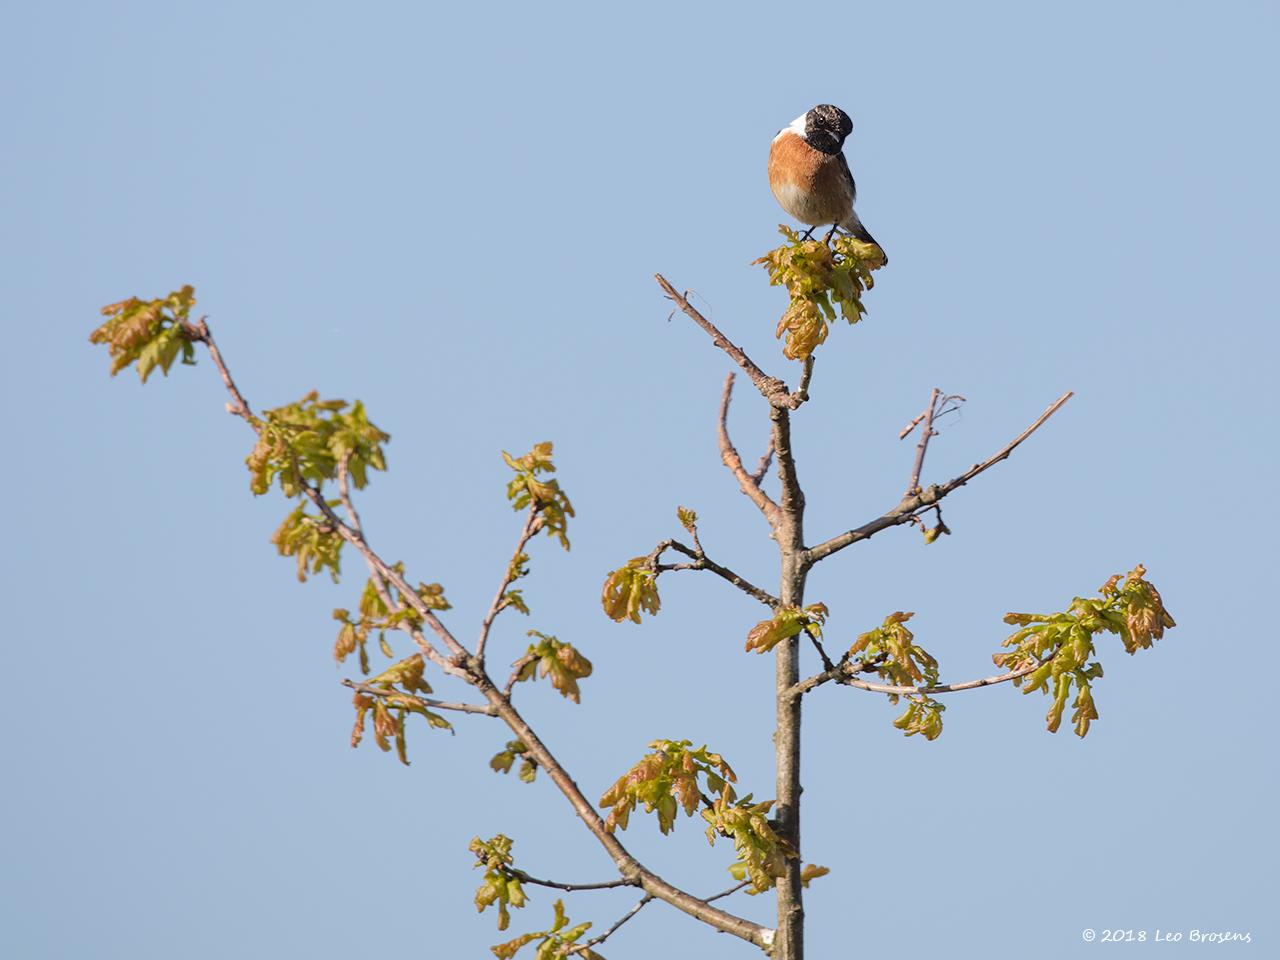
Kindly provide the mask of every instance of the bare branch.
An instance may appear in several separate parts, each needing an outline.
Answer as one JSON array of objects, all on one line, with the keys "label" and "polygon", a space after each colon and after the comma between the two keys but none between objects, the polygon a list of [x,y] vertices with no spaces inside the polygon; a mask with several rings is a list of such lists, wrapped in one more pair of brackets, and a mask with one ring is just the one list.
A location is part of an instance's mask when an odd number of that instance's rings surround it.
[{"label": "bare branch", "polygon": [[236,386],[223,359],[204,317],[202,317],[192,331],[184,328],[184,332],[194,341],[204,342],[232,400],[226,408],[229,413],[239,416],[252,426],[256,430],[260,429],[253,418],[250,407]]},{"label": "bare branch", "polygon": [[866,539],[887,528],[911,522],[916,514],[935,505],[944,497],[1007,457],[1074,395],[1069,390],[1047,408],[1038,419],[995,455],[942,485],[934,485],[904,498],[898,505],[883,515],[863,525],[836,536],[808,549],[807,561],[811,565],[852,544]]},{"label": "bare branch", "polygon": [[650,902],[655,898],[651,895],[647,894],[636,903],[631,909],[602,934],[570,949],[567,953],[583,953],[604,942],[633,917]]},{"label": "bare branch", "polygon": [[819,639],[812,632],[807,626],[803,631],[804,633],[812,643],[822,662],[825,670],[830,671],[837,669],[835,665],[827,654],[823,645]]},{"label": "bare branch", "polygon": [[[772,527],[777,525],[779,514],[778,506],[762,489],[756,479],[746,471],[740,456],[731,441],[728,433],[727,420],[735,378],[735,374],[731,372],[727,375],[723,389],[718,421],[718,440],[722,461],[737,479],[742,492],[749,497],[761,511]],[[770,450],[776,445],[774,439],[771,435]],[[763,464],[767,470],[767,461]]]},{"label": "bare branch", "polygon": [[771,431],[765,450],[762,455],[755,471],[750,474],[751,479],[755,482],[757,486],[761,484],[771,464],[774,453],[774,439]]},{"label": "bare branch", "polygon": [[792,409],[796,409],[809,399],[809,391],[815,363],[815,357],[812,353],[804,360],[800,382],[793,396],[791,405]]},{"label": "bare branch", "polygon": [[489,633],[496,616],[503,608],[502,601],[508,589],[515,579],[516,558],[523,553],[525,547],[540,527],[540,520],[536,503],[531,507],[504,577],[482,622],[476,648],[475,656],[483,665],[485,656],[485,649]]},{"label": "bare branch", "polygon": [[932,686],[907,686],[873,683],[857,679],[855,675],[867,669],[862,665],[847,661],[803,681],[792,688],[794,694],[798,696],[833,679],[840,684],[878,693],[898,695],[929,695],[944,694],[983,687],[1013,680],[1028,675],[1044,664],[1038,661],[1006,673],[960,683]]},{"label": "bare branch", "polygon": [[512,869],[510,872],[517,876],[522,882],[561,890],[569,892],[616,888],[627,886],[638,886],[637,882],[633,879],[623,878],[602,882],[579,884],[565,883],[535,878],[524,871],[519,869]]},{"label": "bare branch", "polygon": [[689,303],[686,297],[677,292],[662,275],[657,274],[656,279],[668,297],[688,316],[710,336],[714,344],[726,352],[746,373],[759,391],[771,405],[781,405],[791,408],[798,404],[783,381],[767,375],[736,345]]},{"label": "bare branch", "polygon": [[[755,586],[736,573],[711,560],[700,550],[692,549],[676,540],[664,540],[658,544],[648,557],[648,566],[657,574],[685,570],[707,570],[717,575],[753,598],[771,608],[779,606],[780,601],[769,593]],[[664,564],[659,563],[661,556],[668,549],[673,549],[693,559],[692,563]]]},{"label": "bare branch", "polygon": [[906,495],[915,494],[919,489],[919,480],[930,438],[936,433],[933,429],[933,423],[938,401],[941,391],[935,387],[932,392],[929,403],[924,415],[924,421],[920,440],[917,446],[915,459],[910,479],[906,489]]},{"label": "bare branch", "polygon": [[496,711],[490,706],[445,701],[408,694],[402,691],[381,687],[371,683],[343,679],[341,684],[353,690],[370,696],[387,697],[393,696],[399,699],[410,700],[432,709],[446,710],[497,717]]},{"label": "bare branch", "polygon": [[716,900],[727,897],[739,891],[751,883],[750,879],[746,879],[725,890],[706,898],[705,902],[710,903]]},{"label": "bare branch", "polygon": [[523,668],[536,659],[534,655],[530,653],[526,653],[515,661],[512,665],[513,669],[506,683],[502,692],[503,696],[509,699],[516,683]]}]

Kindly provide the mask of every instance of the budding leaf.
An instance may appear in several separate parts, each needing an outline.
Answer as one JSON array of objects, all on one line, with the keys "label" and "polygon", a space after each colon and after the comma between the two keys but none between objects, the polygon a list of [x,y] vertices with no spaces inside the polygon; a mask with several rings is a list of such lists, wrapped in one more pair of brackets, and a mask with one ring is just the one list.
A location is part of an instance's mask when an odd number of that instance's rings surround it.
[{"label": "budding leaf", "polygon": [[637,557],[629,561],[627,565],[610,573],[604,583],[602,591],[602,606],[607,616],[616,622],[628,619],[637,624],[641,622],[641,611],[655,616],[660,607],[660,600],[656,585],[656,576],[647,568],[647,557]]},{"label": "budding leaf", "polygon": [[571,504],[555,479],[541,479],[540,474],[554,472],[555,467],[551,459],[553,446],[549,441],[536,444],[528,454],[518,458],[502,451],[503,460],[517,475],[508,483],[507,496],[516,512],[532,507],[538,516],[539,528],[549,536],[557,538],[563,547],[568,551],[567,520],[575,515]]},{"label": "budding leaf", "polygon": [[1037,690],[1053,697],[1045,720],[1050,733],[1058,730],[1068,702],[1075,707],[1071,718],[1077,736],[1086,737],[1092,722],[1099,717],[1092,693],[1092,682],[1104,676],[1101,664],[1091,660],[1095,655],[1095,637],[1106,632],[1119,636],[1127,654],[1150,648],[1170,628],[1176,626],[1155,586],[1145,579],[1146,568],[1140,564],[1127,574],[1111,576],[1100,588],[1100,598],[1074,598],[1065,612],[1050,614],[1008,613],[1003,620],[1019,628],[1002,643],[1010,650],[992,655],[993,663],[1012,672],[1036,665],[1034,670],[1012,681],[1026,694]]},{"label": "budding leaf", "polygon": [[747,652],[765,653],[771,650],[779,643],[807,630],[820,640],[822,635],[822,627],[828,614],[826,604],[818,603],[806,607],[784,606],[777,608],[772,618],[758,623],[748,634],[745,646]]},{"label": "budding leaf", "polygon": [[641,803],[647,813],[657,813],[660,831],[665,834],[672,830],[679,810],[683,809],[687,816],[692,816],[702,799],[699,777],[704,778],[712,791],[736,797],[730,782],[736,782],[736,775],[719,754],[709,752],[706,746],[691,751],[691,741],[656,740],[649,744],[654,751],[643,758],[607,790],[601,798],[600,807],[613,807],[605,821],[606,829],[612,832],[617,828],[627,829],[631,812]]},{"label": "budding leaf", "polygon": [[111,376],[134,363],[142,382],[146,382],[151,372],[158,367],[166,376],[173,362],[181,355],[183,364],[194,365],[194,330],[190,327],[189,314],[196,301],[193,286],[188,285],[161,298],[145,302],[135,297],[102,307],[101,312],[108,319],[91,333],[89,342],[106,345],[112,361]]},{"label": "budding leaf", "polygon": [[549,677],[554,688],[567,698],[580,704],[580,693],[577,681],[591,675],[593,665],[571,645],[555,638],[531,629],[527,634],[538,639],[538,643],[530,645],[526,654],[512,666],[523,664],[517,675],[517,682],[535,680],[538,676]]}]

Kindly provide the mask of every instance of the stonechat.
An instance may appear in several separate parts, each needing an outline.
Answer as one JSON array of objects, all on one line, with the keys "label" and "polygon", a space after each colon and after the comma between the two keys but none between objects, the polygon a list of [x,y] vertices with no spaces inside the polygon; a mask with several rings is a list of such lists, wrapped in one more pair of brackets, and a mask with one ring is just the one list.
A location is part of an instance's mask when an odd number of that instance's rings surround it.
[{"label": "stonechat", "polygon": [[841,147],[854,127],[850,118],[843,110],[829,104],[820,104],[796,119],[773,139],[768,164],[769,181],[774,196],[787,213],[812,228],[828,225],[846,231],[861,241],[879,245],[862,224],[854,210],[856,185]]}]

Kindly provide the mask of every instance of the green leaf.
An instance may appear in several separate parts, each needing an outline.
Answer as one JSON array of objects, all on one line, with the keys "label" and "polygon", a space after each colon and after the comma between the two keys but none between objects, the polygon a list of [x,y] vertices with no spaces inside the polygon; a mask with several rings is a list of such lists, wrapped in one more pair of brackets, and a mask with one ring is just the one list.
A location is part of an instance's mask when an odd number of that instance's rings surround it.
[{"label": "green leaf", "polygon": [[637,624],[641,622],[641,611],[655,616],[660,607],[660,599],[656,586],[656,575],[647,567],[647,557],[632,558],[624,567],[611,572],[605,580],[602,591],[602,606],[607,616],[616,622],[627,619]]},{"label": "green leaf", "polygon": [[1039,663],[1035,670],[1012,681],[1026,694],[1037,691],[1053,696],[1046,718],[1047,730],[1057,732],[1073,688],[1076,692],[1072,720],[1077,736],[1085,737],[1098,714],[1090,684],[1104,675],[1100,664],[1090,659],[1096,655],[1096,636],[1106,633],[1118,635],[1127,653],[1149,648],[1170,628],[1176,626],[1154,585],[1145,579],[1146,569],[1140,564],[1127,574],[1111,576],[1100,588],[1101,597],[1073,599],[1065,612],[1050,614],[1008,613],[1003,622],[1020,627],[1002,643],[1009,650],[992,655],[994,664],[1011,672]]},{"label": "green leaf", "polygon": [[553,444],[547,441],[535,445],[527,455],[517,458],[503,451],[503,459],[516,475],[508,484],[507,496],[516,512],[532,507],[537,516],[537,529],[558,540],[568,551],[567,522],[575,510],[555,479],[542,479],[539,475],[556,471],[552,460]]},{"label": "green leaf", "polygon": [[858,322],[866,313],[861,296],[875,285],[871,273],[885,264],[883,252],[877,245],[863,242],[851,237],[836,237],[830,246],[818,240],[802,240],[796,232],[784,226],[780,230],[787,242],[753,262],[764,266],[769,275],[771,285],[782,285],[788,290],[790,301],[774,333],[779,338],[787,334],[783,354],[790,359],[806,360],[827,337],[830,323],[836,319],[836,307],[849,324]]}]

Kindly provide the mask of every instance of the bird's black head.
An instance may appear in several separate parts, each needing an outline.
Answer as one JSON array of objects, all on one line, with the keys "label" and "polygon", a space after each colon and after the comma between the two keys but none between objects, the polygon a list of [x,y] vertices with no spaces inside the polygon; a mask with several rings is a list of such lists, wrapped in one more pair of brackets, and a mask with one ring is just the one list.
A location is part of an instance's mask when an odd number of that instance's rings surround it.
[{"label": "bird's black head", "polygon": [[850,117],[838,107],[828,104],[821,104],[809,110],[805,117],[805,138],[812,147],[828,154],[834,154],[839,152],[853,127]]}]

